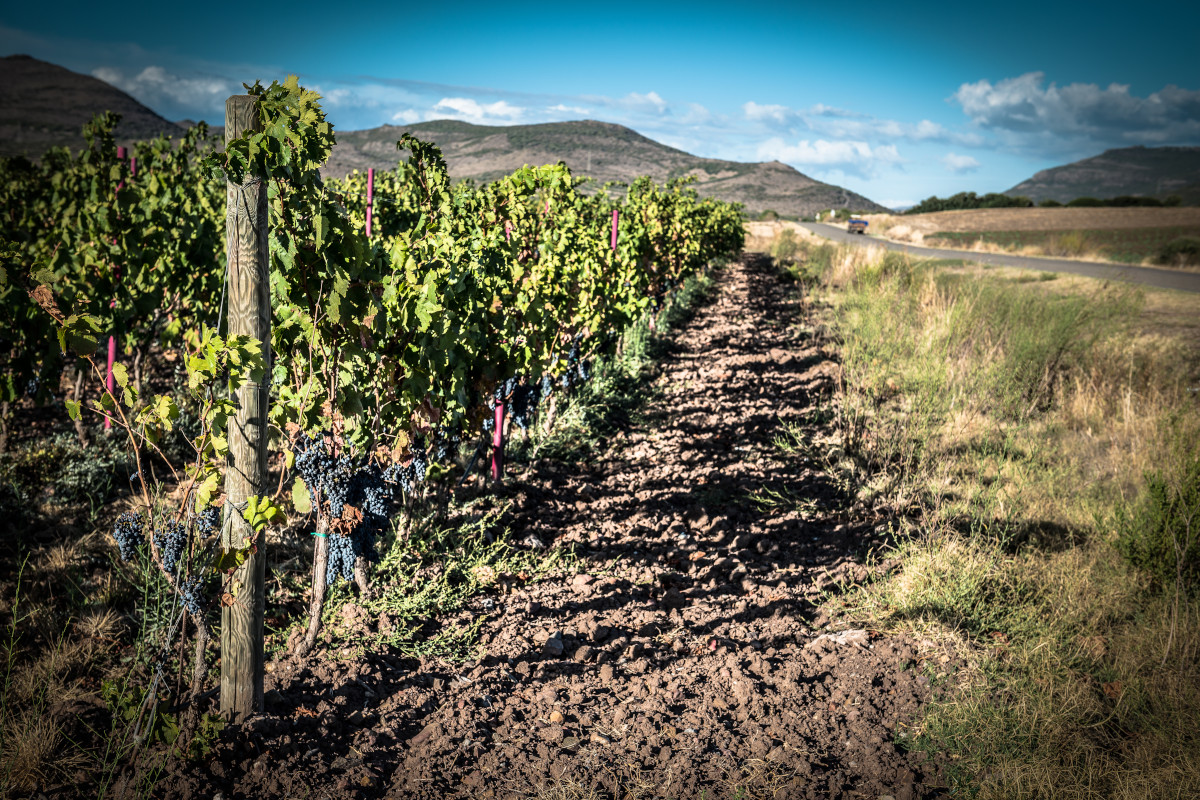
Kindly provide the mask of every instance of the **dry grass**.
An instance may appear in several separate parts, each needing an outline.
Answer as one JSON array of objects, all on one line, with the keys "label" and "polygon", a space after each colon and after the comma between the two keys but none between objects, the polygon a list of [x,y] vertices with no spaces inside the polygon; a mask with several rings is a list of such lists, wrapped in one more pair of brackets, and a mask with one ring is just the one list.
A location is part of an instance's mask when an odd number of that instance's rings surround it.
[{"label": "dry grass", "polygon": [[[968,667],[948,680],[950,691],[930,707],[918,730],[920,746],[952,756],[949,777],[961,788],[988,798],[1169,798],[1200,796],[1200,611],[1194,601],[1153,588],[1147,577],[1126,565],[1113,546],[1115,511],[1142,491],[1144,471],[1162,468],[1179,419],[1200,432],[1196,387],[1200,384],[1200,297],[1173,292],[1106,288],[1089,278],[1030,280],[1019,272],[977,266],[927,267],[876,252],[827,247],[810,251],[826,322],[836,334],[846,376],[837,417],[875,470],[898,470],[890,490],[918,519],[898,548],[901,569],[841,601],[841,612],[850,620],[937,638],[964,654]],[[1067,361],[1054,361],[1053,372],[1029,371],[1025,380],[1053,377],[1047,402],[1009,411],[998,401],[1020,386],[1004,367],[1055,323],[1055,314],[1077,309],[1080,297],[1088,299]]]},{"label": "dry grass", "polygon": [[797,223],[789,221],[748,221],[745,223],[746,237],[744,249],[749,252],[768,252],[772,243],[777,240],[782,231],[787,230],[793,231],[796,237],[802,241],[815,242],[820,241],[819,237]]},{"label": "dry grass", "polygon": [[87,594],[79,594],[80,575],[87,564],[93,563],[104,545],[96,535],[83,535],[34,547],[13,582],[2,587],[4,628],[0,651],[1,690],[0,695],[0,796],[27,792],[59,782],[69,781],[78,770],[95,766],[95,754],[67,736],[76,727],[71,707],[94,700],[97,674],[109,660],[126,626],[122,615],[106,604],[113,593],[111,572],[107,581],[98,581]]}]

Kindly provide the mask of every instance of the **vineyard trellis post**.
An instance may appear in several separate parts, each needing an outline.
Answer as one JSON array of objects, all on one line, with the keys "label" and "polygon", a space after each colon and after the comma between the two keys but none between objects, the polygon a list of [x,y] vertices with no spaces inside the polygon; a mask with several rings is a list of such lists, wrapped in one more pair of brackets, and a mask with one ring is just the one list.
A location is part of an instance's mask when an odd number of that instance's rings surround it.
[{"label": "vineyard trellis post", "polygon": [[[256,532],[240,513],[249,497],[264,494],[266,473],[268,392],[270,376],[270,310],[268,231],[268,187],[265,177],[246,173],[239,185],[227,180],[226,237],[228,312],[228,336],[247,335],[260,342],[265,369],[261,381],[246,380],[235,393],[236,415],[230,419],[227,433],[229,453],[225,478],[225,507],[221,544],[226,551],[244,548],[247,539],[252,543],[247,559],[234,571],[232,587],[222,602],[220,711],[234,723],[263,708],[265,577],[266,554],[264,532]],[[235,94],[226,100],[225,143],[262,128],[256,96]]]}]

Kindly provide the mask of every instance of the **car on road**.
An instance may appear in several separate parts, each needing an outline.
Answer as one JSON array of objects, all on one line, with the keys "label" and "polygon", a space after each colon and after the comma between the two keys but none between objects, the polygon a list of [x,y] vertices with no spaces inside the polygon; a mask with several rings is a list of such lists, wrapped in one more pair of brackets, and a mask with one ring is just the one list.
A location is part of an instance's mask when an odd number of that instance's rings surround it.
[{"label": "car on road", "polygon": [[868,225],[868,221],[862,219],[850,218],[847,229],[849,233],[865,234]]}]

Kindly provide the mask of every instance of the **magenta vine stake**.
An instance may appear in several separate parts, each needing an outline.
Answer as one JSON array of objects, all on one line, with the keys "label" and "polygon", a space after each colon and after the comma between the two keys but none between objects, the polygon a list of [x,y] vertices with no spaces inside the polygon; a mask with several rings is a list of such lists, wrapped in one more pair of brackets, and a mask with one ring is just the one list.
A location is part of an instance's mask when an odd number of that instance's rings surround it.
[{"label": "magenta vine stake", "polygon": [[491,470],[492,478],[495,482],[501,481],[503,474],[503,427],[505,412],[505,407],[503,401],[499,400],[495,404],[495,408]]},{"label": "magenta vine stake", "polygon": [[611,249],[615,251],[617,248],[619,221],[619,209],[613,209],[612,216],[611,243]]},{"label": "magenta vine stake", "polygon": [[[108,343],[107,358],[106,387],[109,394],[115,396],[115,381],[113,373],[113,367],[115,360],[116,348],[115,335],[110,335]],[[123,162],[126,158],[127,149],[123,146],[117,146],[117,158]],[[110,430],[112,425],[111,416],[106,414],[104,424],[105,430]],[[114,308],[116,304],[116,297],[110,299],[110,308]],[[117,188],[118,193],[124,186],[124,181],[119,181]],[[134,158],[133,163],[137,163]]]},{"label": "magenta vine stake", "polygon": [[367,173],[367,193],[366,216],[366,234],[367,238],[371,238],[372,234],[373,206],[374,182],[374,168],[368,168]]}]

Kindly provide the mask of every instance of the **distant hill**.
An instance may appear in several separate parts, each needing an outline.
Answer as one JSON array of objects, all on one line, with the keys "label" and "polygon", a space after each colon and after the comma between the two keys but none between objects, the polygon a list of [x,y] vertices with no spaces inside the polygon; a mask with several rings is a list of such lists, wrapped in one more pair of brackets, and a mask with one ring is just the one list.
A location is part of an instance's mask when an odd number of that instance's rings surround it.
[{"label": "distant hill", "polygon": [[[392,169],[400,158],[394,144],[406,130],[442,147],[452,177],[491,181],[526,164],[567,163],[575,174],[605,181],[627,182],[646,174],[660,183],[677,176],[695,175],[700,194],[743,203],[751,214],[770,209],[784,216],[805,216],[829,208],[848,208],[855,211],[887,211],[884,207],[847,189],[819,182],[780,162],[744,163],[698,157],[654,141],[620,125],[594,121],[581,121],[494,127],[441,119],[402,127],[388,125],[363,131],[337,131],[338,143],[323,174],[340,177],[355,169]],[[81,128],[96,113],[110,109],[123,117],[115,135],[122,143],[185,131],[188,125],[166,120],[124,92],[100,80],[24,55],[0,57],[0,156],[25,155],[35,159],[52,146],[82,147]],[[220,136],[219,125],[211,133]]]},{"label": "distant hill", "polygon": [[152,138],[164,133],[177,135],[186,129],[163,118],[122,91],[96,78],[24,55],[0,57],[0,156],[24,155],[35,159],[52,146],[65,146],[77,151],[83,146],[82,127],[96,113],[108,110],[118,113],[123,117],[114,135],[122,142]]},{"label": "distant hill", "polygon": [[338,141],[324,174],[341,177],[354,169],[391,169],[400,156],[394,145],[406,130],[422,140],[435,142],[443,151],[452,177],[490,181],[523,166],[565,162],[576,176],[588,176],[600,183],[608,181],[627,182],[640,175],[648,175],[658,182],[689,174],[697,177],[696,189],[700,194],[743,203],[752,214],[769,209],[786,216],[810,215],[822,209],[843,208],[865,211],[883,211],[884,207],[854,192],[815,180],[778,161],[746,163],[698,157],[654,141],[624,126],[592,120],[509,126],[482,126],[459,121],[439,120],[404,126],[382,126],[374,129],[338,133]]},{"label": "distant hill", "polygon": [[1162,199],[1173,194],[1180,195],[1186,204],[1200,203],[1200,147],[1148,147],[1138,146],[1107,151],[1097,156],[1039,172],[1033,177],[1002,193],[1011,196],[1025,196],[1037,202],[1050,198],[1064,203],[1079,197],[1108,198],[1127,195],[1156,197]]}]

